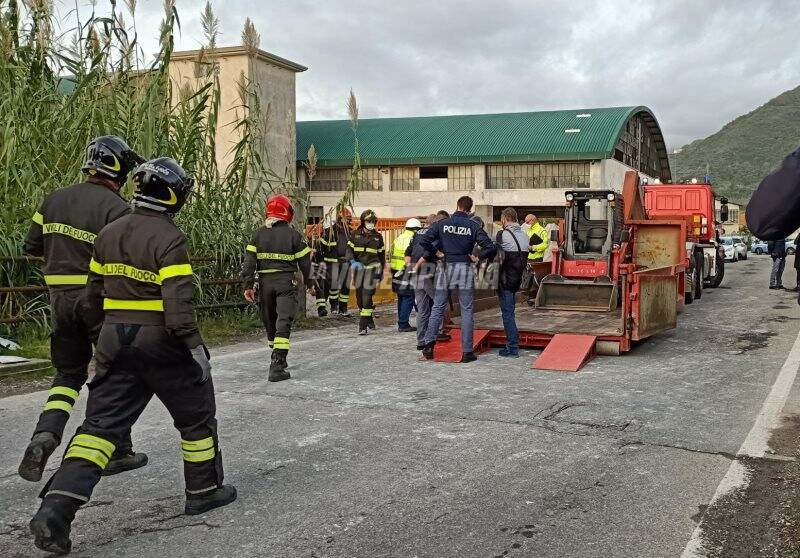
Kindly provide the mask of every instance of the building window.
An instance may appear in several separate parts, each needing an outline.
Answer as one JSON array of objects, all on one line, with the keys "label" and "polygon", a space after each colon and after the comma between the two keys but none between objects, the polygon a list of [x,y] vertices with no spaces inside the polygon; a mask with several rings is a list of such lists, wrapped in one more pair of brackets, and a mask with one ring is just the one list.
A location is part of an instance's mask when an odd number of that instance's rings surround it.
[{"label": "building window", "polygon": [[579,188],[588,188],[590,180],[590,162],[567,163],[543,163],[523,164],[487,165],[487,189],[496,189]]},{"label": "building window", "polygon": [[[345,191],[349,184],[352,172],[352,168],[323,168],[318,170],[313,180],[309,182],[308,190],[314,192]],[[376,167],[362,168],[360,175],[360,184],[358,188],[359,191],[370,190],[381,190],[381,182],[380,169]]]},{"label": "building window", "polygon": [[390,189],[393,191],[420,191],[420,171],[419,167],[393,167],[391,170],[391,178]]},{"label": "building window", "polygon": [[474,165],[453,165],[448,167],[447,177],[448,181],[447,187],[448,191],[465,191],[474,190]]},{"label": "building window", "polygon": [[653,133],[640,112],[629,120],[622,131],[614,151],[614,158],[626,165],[653,177],[662,177],[662,165],[659,155],[658,147]]}]

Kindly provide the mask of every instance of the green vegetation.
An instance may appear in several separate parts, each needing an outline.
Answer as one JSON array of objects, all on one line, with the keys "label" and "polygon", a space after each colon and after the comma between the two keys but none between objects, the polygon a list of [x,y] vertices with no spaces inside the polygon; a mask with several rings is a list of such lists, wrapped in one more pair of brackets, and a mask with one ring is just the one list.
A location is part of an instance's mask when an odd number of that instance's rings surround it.
[{"label": "green vegetation", "polygon": [[678,180],[704,176],[708,170],[716,191],[738,203],[746,203],[762,178],[777,167],[784,157],[796,149],[800,143],[800,87],[782,94],[750,113],[737,118],[709,137],[691,143],[683,148],[681,153],[670,156],[673,179]]}]

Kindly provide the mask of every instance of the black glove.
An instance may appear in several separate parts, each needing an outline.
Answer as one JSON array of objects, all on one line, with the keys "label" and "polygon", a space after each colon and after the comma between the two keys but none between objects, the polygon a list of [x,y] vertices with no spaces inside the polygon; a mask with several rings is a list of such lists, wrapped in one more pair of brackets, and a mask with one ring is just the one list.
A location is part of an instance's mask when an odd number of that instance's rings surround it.
[{"label": "black glove", "polygon": [[201,344],[189,350],[193,359],[197,363],[201,370],[201,377],[198,383],[202,384],[208,381],[211,377],[211,372],[210,353],[204,344]]}]

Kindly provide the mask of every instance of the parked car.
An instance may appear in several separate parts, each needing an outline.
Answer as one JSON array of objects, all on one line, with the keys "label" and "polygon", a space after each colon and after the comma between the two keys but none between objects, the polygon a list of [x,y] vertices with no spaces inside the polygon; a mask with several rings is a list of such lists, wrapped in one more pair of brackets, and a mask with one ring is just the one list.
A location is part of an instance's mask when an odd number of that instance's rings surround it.
[{"label": "parked car", "polygon": [[748,249],[747,245],[742,237],[737,237],[732,237],[734,245],[736,249],[739,259],[744,260],[748,260]]},{"label": "parked car", "polygon": [[725,252],[725,261],[732,262],[738,261],[738,254],[732,238],[730,237],[721,237],[720,239]]},{"label": "parked car", "polygon": [[754,239],[751,248],[752,252],[758,255],[766,254],[768,253],[767,244],[765,241]]}]

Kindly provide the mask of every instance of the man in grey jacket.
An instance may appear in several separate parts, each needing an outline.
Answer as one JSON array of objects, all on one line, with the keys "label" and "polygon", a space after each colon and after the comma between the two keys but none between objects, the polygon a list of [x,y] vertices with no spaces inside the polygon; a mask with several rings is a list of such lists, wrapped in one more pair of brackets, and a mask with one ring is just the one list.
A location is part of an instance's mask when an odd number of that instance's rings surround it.
[{"label": "man in grey jacket", "polygon": [[498,288],[498,296],[506,338],[506,347],[500,350],[499,355],[503,357],[519,358],[519,334],[515,319],[516,294],[520,287],[522,276],[527,265],[528,249],[528,236],[519,224],[516,211],[512,208],[505,208],[501,214],[501,220],[502,230],[497,233],[495,242],[499,252],[500,268]]}]

